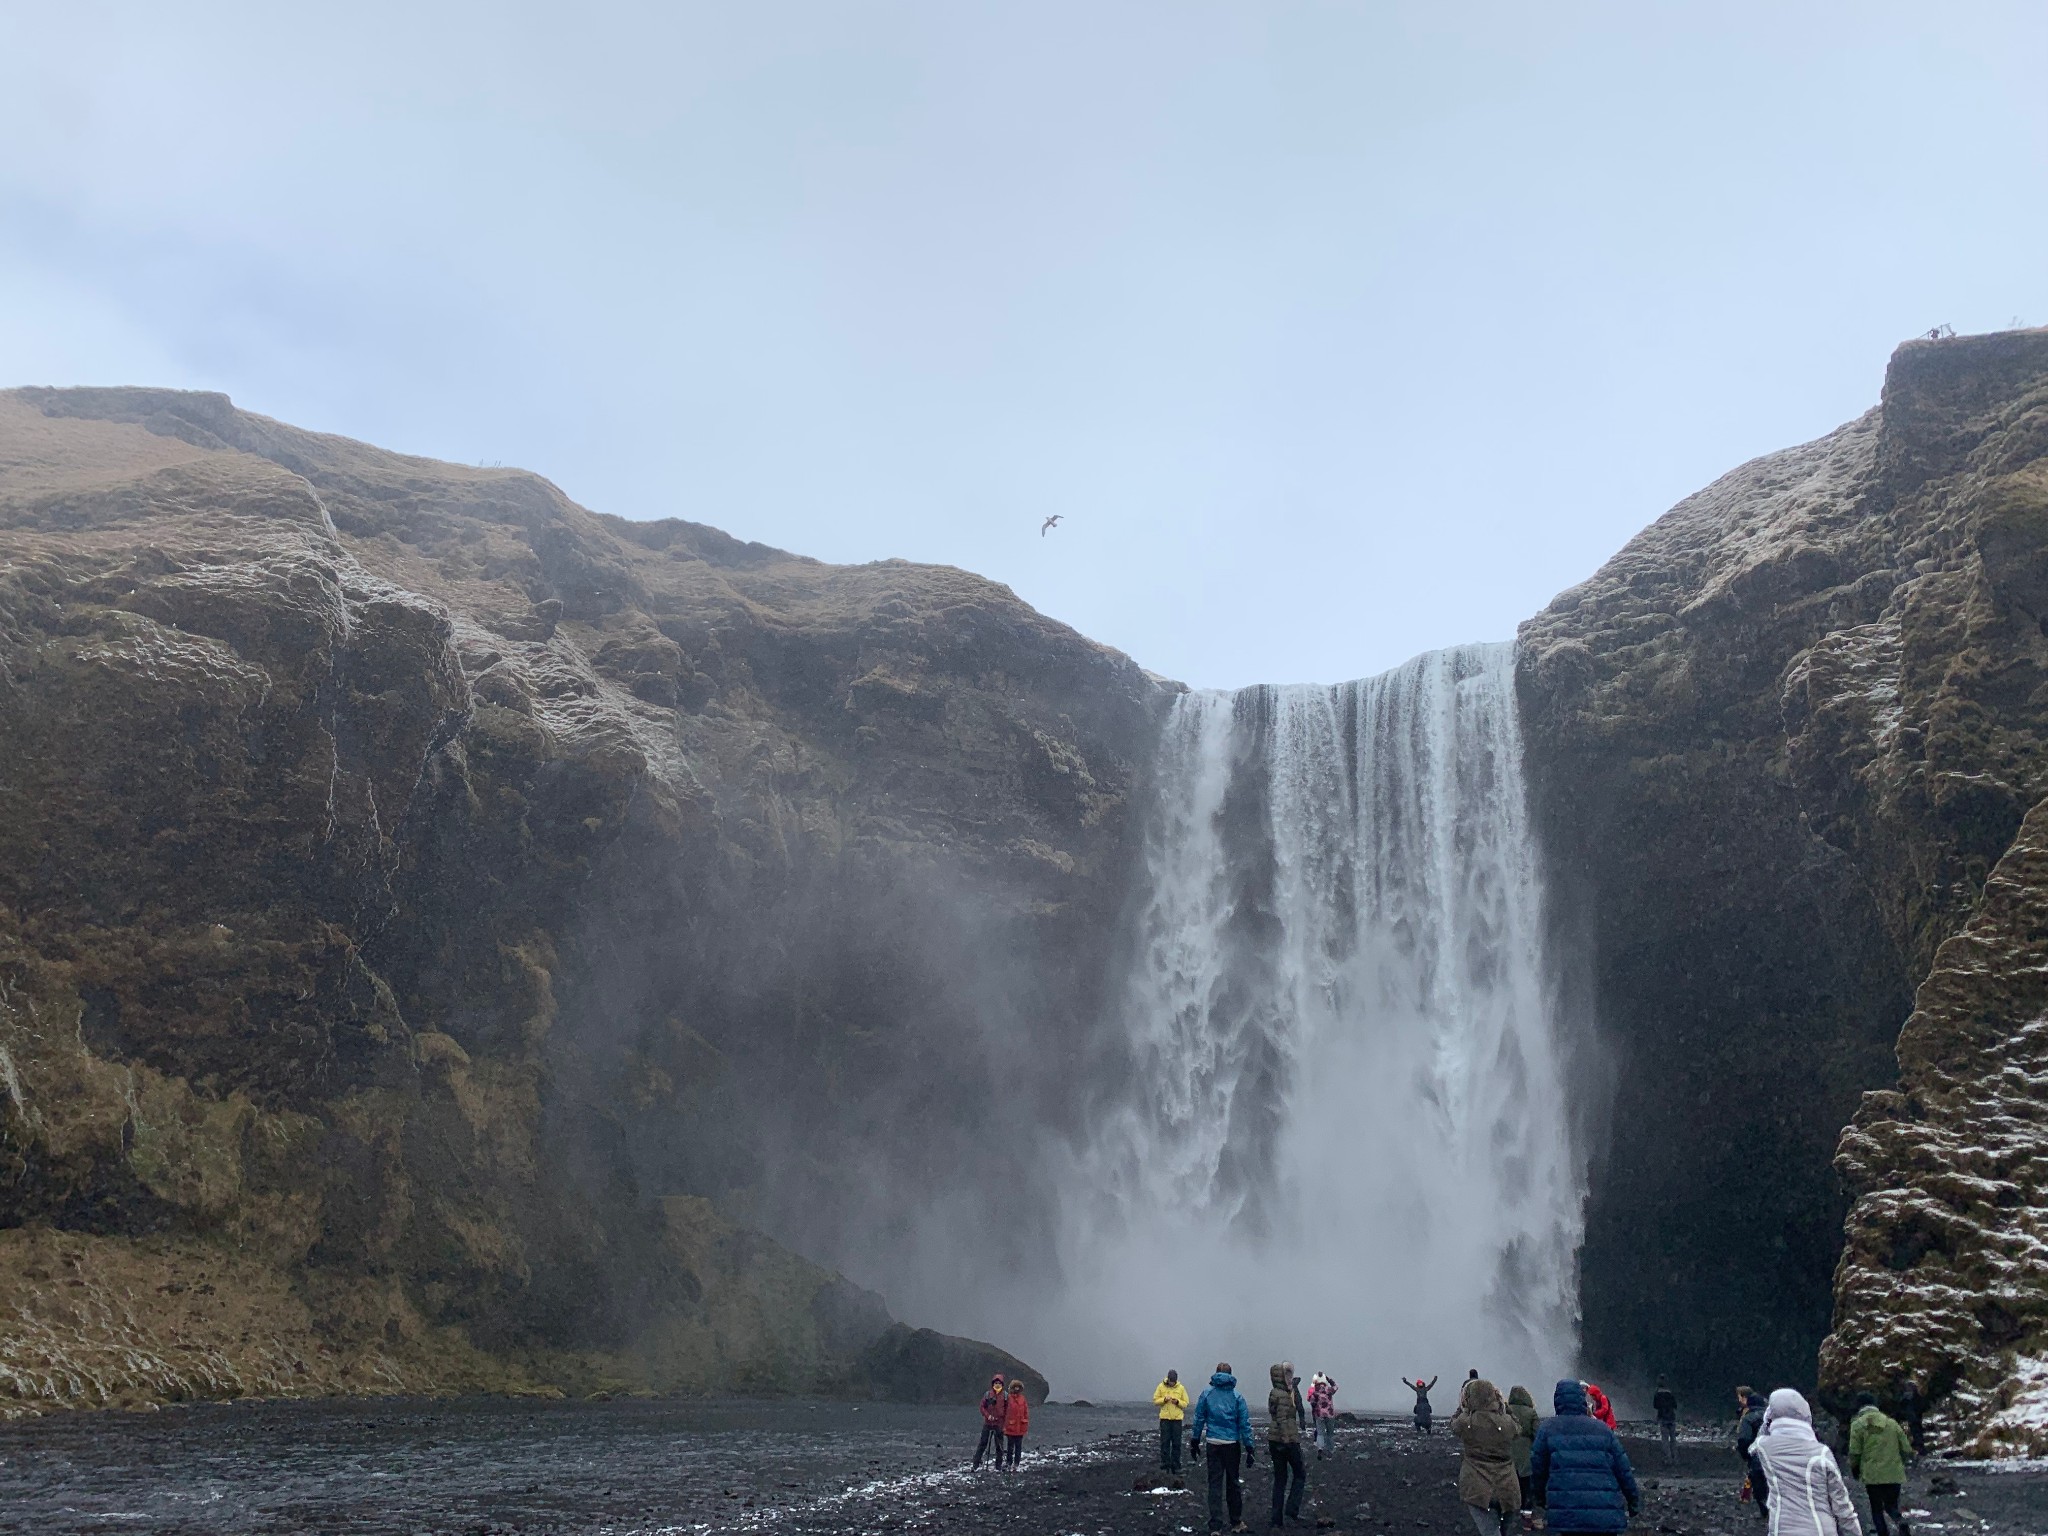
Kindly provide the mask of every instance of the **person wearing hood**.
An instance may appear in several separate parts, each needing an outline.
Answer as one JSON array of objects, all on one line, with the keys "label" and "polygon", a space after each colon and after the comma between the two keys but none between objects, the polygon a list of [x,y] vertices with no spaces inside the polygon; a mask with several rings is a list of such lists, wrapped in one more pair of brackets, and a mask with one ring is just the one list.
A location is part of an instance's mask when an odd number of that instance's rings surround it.
[{"label": "person wearing hood", "polygon": [[1891,1536],[1886,1517],[1902,1536],[1910,1536],[1910,1527],[1901,1515],[1899,1502],[1912,1443],[1905,1427],[1882,1412],[1871,1392],[1857,1393],[1848,1439],[1849,1476],[1863,1483],[1877,1536]]},{"label": "person wearing hood", "polygon": [[1639,1506],[1640,1494],[1631,1466],[1615,1432],[1589,1415],[1584,1385],[1574,1379],[1558,1381],[1553,1394],[1554,1416],[1540,1424],[1531,1455],[1532,1491],[1536,1505],[1546,1511],[1547,1528],[1558,1536],[1604,1536],[1625,1531]]},{"label": "person wearing hood", "polygon": [[1762,1465],[1769,1490],[1768,1536],[1862,1536],[1860,1523],[1833,1453],[1815,1437],[1810,1406],[1801,1393],[1783,1387],[1771,1393],[1762,1428],[1753,1445],[1752,1456]]},{"label": "person wearing hood", "polygon": [[1525,1386],[1517,1385],[1510,1390],[1506,1411],[1516,1423],[1517,1431],[1512,1453],[1519,1486],[1520,1508],[1525,1512],[1533,1509],[1530,1467],[1534,1441],[1540,1422],[1540,1416],[1530,1392]]},{"label": "person wearing hood", "polygon": [[1735,1446],[1746,1467],[1746,1485],[1760,1515],[1768,1521],[1768,1479],[1763,1467],[1754,1454],[1754,1445],[1762,1430],[1768,1405],[1762,1395],[1744,1388],[1744,1409],[1736,1429]]},{"label": "person wearing hood", "polygon": [[1479,1536],[1508,1536],[1521,1507],[1521,1482],[1515,1471],[1514,1452],[1518,1431],[1517,1421],[1506,1410],[1497,1386],[1477,1376],[1468,1379],[1461,1390],[1460,1405],[1448,1428],[1464,1447],[1458,1482],[1459,1499],[1467,1508]]},{"label": "person wearing hood", "polygon": [[1222,1531],[1226,1503],[1232,1532],[1248,1531],[1242,1518],[1242,1464],[1250,1460],[1253,1447],[1251,1418],[1248,1404],[1236,1386],[1236,1380],[1227,1362],[1220,1362],[1195,1405],[1191,1431],[1191,1447],[1195,1454],[1206,1455],[1209,1531]]},{"label": "person wearing hood", "polygon": [[980,1404],[982,1431],[972,1465],[977,1471],[985,1455],[991,1455],[995,1465],[1000,1469],[1004,1459],[1003,1425],[1005,1414],[1005,1379],[999,1372],[994,1377]]},{"label": "person wearing hood", "polygon": [[1302,1414],[1300,1393],[1290,1365],[1283,1363],[1270,1367],[1271,1388],[1268,1401],[1269,1422],[1266,1436],[1272,1476],[1271,1525],[1275,1530],[1283,1526],[1283,1517],[1298,1520],[1305,1491],[1306,1468],[1301,1443]]},{"label": "person wearing hood", "polygon": [[1153,1401],[1159,1417],[1161,1470],[1177,1473],[1181,1468],[1181,1440],[1185,1413],[1190,1401],[1187,1389],[1179,1381],[1176,1370],[1169,1370],[1164,1380],[1155,1389]]},{"label": "person wearing hood", "polygon": [[1022,1446],[1028,1431],[1030,1409],[1022,1378],[1014,1378],[1010,1381],[1004,1409],[1004,1431],[1007,1468],[1014,1471],[1020,1463]]},{"label": "person wearing hood", "polygon": [[1322,1459],[1333,1452],[1335,1416],[1334,1398],[1338,1389],[1337,1383],[1325,1373],[1318,1371],[1312,1379],[1308,1400],[1318,1458]]},{"label": "person wearing hood", "polygon": [[1422,1382],[1419,1374],[1413,1382],[1407,1378],[1401,1378],[1405,1386],[1413,1390],[1416,1396],[1413,1414],[1415,1428],[1420,1433],[1427,1434],[1432,1432],[1433,1409],[1428,1395],[1438,1379],[1433,1376],[1426,1385]]},{"label": "person wearing hood", "polygon": [[1583,1382],[1589,1414],[1611,1430],[1618,1430],[1617,1419],[1609,1399],[1602,1389],[1590,1382]]}]

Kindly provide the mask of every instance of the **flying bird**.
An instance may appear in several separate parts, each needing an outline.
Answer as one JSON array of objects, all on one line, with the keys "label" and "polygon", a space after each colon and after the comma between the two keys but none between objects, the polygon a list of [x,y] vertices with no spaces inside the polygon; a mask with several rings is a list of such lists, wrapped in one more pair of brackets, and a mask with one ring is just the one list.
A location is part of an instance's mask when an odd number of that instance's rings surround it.
[{"label": "flying bird", "polygon": [[1047,532],[1060,523],[1062,515],[1054,514],[1045,518],[1041,528],[1041,537],[1044,537]]}]

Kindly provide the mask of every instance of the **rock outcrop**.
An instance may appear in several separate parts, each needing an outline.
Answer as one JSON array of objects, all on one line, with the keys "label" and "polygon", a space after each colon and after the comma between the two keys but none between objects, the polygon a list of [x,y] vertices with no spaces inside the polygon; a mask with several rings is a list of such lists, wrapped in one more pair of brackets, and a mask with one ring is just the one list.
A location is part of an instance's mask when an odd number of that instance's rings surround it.
[{"label": "rock outcrop", "polygon": [[[2041,1209],[2010,1152],[1961,1155],[1980,1135],[2038,1114],[2042,1087],[2015,1070],[2034,1020],[2018,993],[1992,986],[1985,945],[2020,954],[2006,882],[2030,879],[2020,827],[2048,783],[2048,334],[2039,331],[1905,345],[1893,359],[1881,408],[1816,443],[1749,463],[1675,509],[1523,629],[1519,671],[1537,812],[1561,888],[1560,918],[1593,958],[1577,992],[1600,1019],[1613,1119],[1593,1132],[1599,1146],[1582,1268],[1587,1352],[1596,1369],[1666,1372],[1719,1391],[1730,1377],[1804,1380],[1828,1324],[1829,1275],[1841,1258],[1823,1386],[1833,1393],[1931,1375],[1963,1427],[2042,1351],[2036,1310],[2048,1291],[2006,1273],[2007,1296],[1978,1318],[1970,1354],[1937,1300],[1963,1271],[1987,1278]],[[1837,1164],[1855,1198],[1847,1254],[1828,1152],[1853,1112]],[[1993,1211],[1934,1222],[1980,1173]],[[1920,1010],[1892,1055],[1916,983]]]},{"label": "rock outcrop", "polygon": [[[992,1347],[895,1323],[882,1301],[976,1332],[1052,1281],[1057,1196],[1039,1150],[1083,1130],[1075,1077],[1100,1060],[1142,778],[1172,688],[968,574],[895,562],[831,568],[676,520],[635,524],[587,513],[531,474],[430,463],[292,429],[192,393],[20,390],[0,400],[0,1286],[23,1299],[0,1324],[0,1406],[302,1392],[726,1390],[971,1397],[991,1369],[1027,1370]],[[1818,1354],[1827,1398],[1916,1375],[1937,1394],[1939,1433],[1974,1449],[2048,1449],[2048,995],[2048,332],[1906,345],[1876,410],[1816,443],[1754,461],[1683,503],[1522,629],[1517,678],[1534,818],[1548,851],[1568,1006],[1598,1022],[1574,1068],[1594,1156],[1581,1280],[1587,1365],[1621,1383],[1662,1372],[1702,1405],[1735,1379],[1809,1381]]]},{"label": "rock outcrop", "polygon": [[[958,572],[899,564],[833,569],[677,521],[631,524],[587,514],[534,475],[417,461],[245,415],[219,396],[116,390],[0,394],[0,1209],[0,1269],[33,1300],[0,1326],[0,1403],[353,1390],[920,1390],[919,1360],[978,1377],[1020,1365],[988,1347],[900,1329],[877,1299],[746,1228],[762,1227],[837,1265],[902,1276],[949,1234],[913,1218],[985,1191],[1023,1142],[1003,1135],[1042,1106],[1006,1081],[1005,1021],[1030,1013],[1051,1041],[1085,1009],[1132,763],[1163,691],[1127,660],[1037,616],[1002,588]],[[1033,1241],[1034,1184],[1015,1182],[1014,1242]]]}]

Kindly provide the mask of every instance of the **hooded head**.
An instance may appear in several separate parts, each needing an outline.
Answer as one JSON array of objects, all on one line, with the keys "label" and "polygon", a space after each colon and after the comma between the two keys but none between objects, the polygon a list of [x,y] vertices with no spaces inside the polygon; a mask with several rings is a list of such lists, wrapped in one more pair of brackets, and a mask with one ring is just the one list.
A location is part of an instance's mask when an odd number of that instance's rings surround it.
[{"label": "hooded head", "polygon": [[1276,1363],[1270,1367],[1270,1376],[1274,1387],[1278,1390],[1287,1391],[1291,1384],[1291,1372],[1285,1364]]},{"label": "hooded head", "polygon": [[1215,1388],[1226,1391],[1235,1389],[1236,1380],[1227,1362],[1220,1362],[1217,1369],[1210,1379],[1210,1385]]},{"label": "hooded head", "polygon": [[1557,1381],[1553,1395],[1554,1412],[1559,1415],[1570,1415],[1585,1416],[1588,1411],[1585,1390],[1582,1384],[1573,1378]]},{"label": "hooded head", "polygon": [[1803,1428],[1805,1434],[1812,1435],[1812,1412],[1807,1400],[1796,1389],[1782,1388],[1772,1392],[1760,1432],[1765,1435],[1789,1430],[1796,1434]]},{"label": "hooded head", "polygon": [[995,1390],[1000,1391],[1004,1389],[1005,1385],[1005,1377],[999,1373],[993,1376],[991,1384]]},{"label": "hooded head", "polygon": [[1534,1401],[1532,1395],[1525,1386],[1517,1385],[1511,1388],[1508,1399],[1509,1403],[1534,1408]]},{"label": "hooded head", "polygon": [[1461,1406],[1469,1411],[1482,1412],[1500,1412],[1503,1405],[1499,1390],[1492,1382],[1479,1378],[1471,1378],[1465,1383],[1461,1391]]},{"label": "hooded head", "polygon": [[1178,1381],[1177,1370],[1170,1368],[1165,1377],[1166,1384],[1169,1386],[1177,1385]]}]

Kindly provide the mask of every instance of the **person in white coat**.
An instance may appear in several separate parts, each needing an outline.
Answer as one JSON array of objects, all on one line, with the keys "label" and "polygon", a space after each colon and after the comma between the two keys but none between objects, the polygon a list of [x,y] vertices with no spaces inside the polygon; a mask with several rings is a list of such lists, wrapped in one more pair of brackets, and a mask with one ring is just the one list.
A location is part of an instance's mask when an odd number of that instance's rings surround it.
[{"label": "person in white coat", "polygon": [[1785,1387],[1772,1392],[1762,1428],[1751,1453],[1761,1460],[1771,1493],[1768,1517],[1768,1536],[1862,1536],[1861,1523],[1833,1453],[1814,1435],[1811,1407],[1799,1392]]}]

